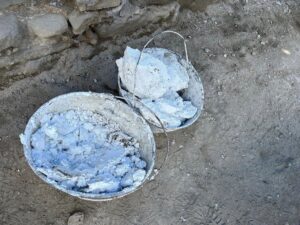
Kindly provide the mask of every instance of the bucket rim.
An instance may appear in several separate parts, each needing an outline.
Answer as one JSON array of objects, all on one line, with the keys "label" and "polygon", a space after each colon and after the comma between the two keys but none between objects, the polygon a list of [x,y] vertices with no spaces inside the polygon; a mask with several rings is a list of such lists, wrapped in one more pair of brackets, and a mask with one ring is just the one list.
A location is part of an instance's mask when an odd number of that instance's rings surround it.
[{"label": "bucket rim", "polygon": [[[186,120],[185,123],[178,127],[173,128],[169,128],[165,127],[165,130],[167,133],[177,131],[188,127],[195,123],[198,120],[202,113],[204,106],[204,90],[202,81],[200,76],[198,72],[194,67],[191,62],[185,59],[180,55],[172,50],[164,48],[158,47],[153,47],[149,48],[145,48],[144,51],[146,53],[151,50],[156,50],[161,49],[175,55],[179,59],[179,63],[184,64],[183,66],[186,68],[190,68],[192,72],[188,72],[189,76],[193,76],[198,82],[201,93],[199,93],[199,97],[201,101],[202,104],[198,108],[197,106],[197,111],[195,115],[191,118]],[[127,104],[132,105],[131,102],[127,96],[131,96],[134,94],[123,88],[125,88],[122,82],[121,78],[118,73],[118,84],[119,94],[124,98],[127,103]],[[152,129],[153,133],[162,133],[165,131],[154,124],[154,123],[144,118],[148,123]],[[142,117],[143,117],[141,113],[139,113]]]},{"label": "bucket rim", "polygon": [[28,121],[25,128],[24,132],[24,136],[33,134],[29,132],[32,126],[37,122],[36,119],[37,115],[48,106],[52,104],[56,101],[66,98],[82,96],[93,96],[102,98],[117,102],[123,106],[128,107],[131,113],[135,114],[136,117],[139,118],[148,136],[148,140],[150,141],[151,149],[152,154],[151,163],[144,179],[138,186],[133,186],[118,192],[108,193],[95,194],[91,193],[85,193],[66,189],[59,185],[54,181],[44,176],[41,172],[37,171],[30,154],[31,150],[28,145],[23,144],[23,151],[27,162],[34,173],[37,176],[52,187],[70,195],[84,200],[95,201],[107,201],[123,197],[128,195],[138,190],[144,186],[150,179],[153,173],[154,168],[156,159],[156,144],[155,140],[154,135],[149,125],[144,118],[133,110],[132,108],[122,101],[118,99],[113,95],[108,93],[84,92],[71,92],[64,94],[59,95],[51,99],[40,106],[32,115]]}]

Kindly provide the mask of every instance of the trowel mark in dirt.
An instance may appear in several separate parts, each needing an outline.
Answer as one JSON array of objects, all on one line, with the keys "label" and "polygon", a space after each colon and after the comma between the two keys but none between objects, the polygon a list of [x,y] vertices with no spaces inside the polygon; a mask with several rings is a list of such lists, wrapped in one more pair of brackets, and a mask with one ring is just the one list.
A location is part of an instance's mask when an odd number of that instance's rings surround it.
[{"label": "trowel mark in dirt", "polygon": [[226,225],[226,223],[223,218],[221,213],[218,208],[210,206],[208,206],[203,209],[202,212],[195,211],[192,213],[194,218],[193,218],[194,220],[193,221],[197,223],[196,221],[200,221],[199,225]]},{"label": "trowel mark in dirt", "polygon": [[[190,224],[205,225],[226,225],[226,221],[223,217],[221,209],[219,205],[215,203],[213,207],[211,203],[205,206],[200,202],[203,201],[203,196],[198,195],[193,193],[184,193],[184,194],[178,197],[177,200],[176,207],[178,211],[178,214],[182,221],[185,220]],[[184,209],[184,211],[181,210]]]}]

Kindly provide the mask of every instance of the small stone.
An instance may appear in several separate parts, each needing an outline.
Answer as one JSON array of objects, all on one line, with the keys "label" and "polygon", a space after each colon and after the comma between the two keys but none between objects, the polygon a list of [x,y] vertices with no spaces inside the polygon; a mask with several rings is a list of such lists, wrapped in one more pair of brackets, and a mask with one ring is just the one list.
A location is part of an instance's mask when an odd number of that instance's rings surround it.
[{"label": "small stone", "polygon": [[186,222],[187,220],[182,216],[181,215],[180,219],[182,222]]},{"label": "small stone", "polygon": [[48,4],[51,6],[57,7],[57,2],[52,2],[52,1]]},{"label": "small stone", "polygon": [[91,29],[88,29],[85,33],[85,35],[87,42],[93,45],[96,45],[98,42],[98,37],[94,32],[93,33]]},{"label": "small stone", "polygon": [[121,0],[76,0],[76,3],[80,11],[93,10],[98,10],[103,9],[116,7],[120,5],[121,4]]},{"label": "small stone", "polygon": [[12,52],[12,50],[11,49],[7,49],[6,51],[6,55],[10,56]]},{"label": "small stone", "polygon": [[84,223],[84,213],[82,212],[77,212],[73,214],[69,217],[68,221],[68,225],[83,225]]},{"label": "small stone", "polygon": [[85,43],[81,43],[79,47],[80,52],[79,53],[80,58],[85,59],[87,59],[93,56],[94,54],[95,49],[92,46]]},{"label": "small stone", "polygon": [[155,168],[153,171],[153,175],[150,177],[150,181],[154,180],[157,175],[158,175],[159,171],[159,170]]},{"label": "small stone", "polygon": [[284,54],[289,55],[291,55],[291,52],[289,50],[282,48],[281,50]]},{"label": "small stone", "polygon": [[63,2],[62,4],[61,0],[51,0],[49,3],[50,6],[58,7],[62,7],[63,6]]},{"label": "small stone", "polygon": [[272,198],[271,194],[270,196],[269,194],[267,197],[268,200],[271,200]]},{"label": "small stone", "polygon": [[43,38],[47,38],[62,34],[68,30],[68,25],[66,20],[64,16],[59,14],[45,14],[47,15],[38,16],[34,18],[28,22],[28,25],[33,32],[39,37]]},{"label": "small stone", "polygon": [[74,10],[68,17],[73,29],[73,33],[76,34],[80,34],[87,30],[89,26],[96,23],[97,21],[97,13],[95,12],[89,12],[81,13],[77,11]]},{"label": "small stone", "polygon": [[[180,5],[175,1],[167,5],[159,6],[150,6],[138,9],[138,13],[129,14],[118,17],[115,17],[113,23],[101,23],[96,26],[95,29],[99,37],[104,38],[112,37],[116,35],[130,33],[135,31],[143,27],[152,27],[148,24],[154,24],[167,19],[175,15],[179,11]],[[153,28],[148,28],[151,29]]]},{"label": "small stone", "polygon": [[17,20],[16,16],[12,15],[1,15],[0,18],[0,51],[1,51],[10,47],[16,47],[20,42],[22,37],[18,20]]},{"label": "small stone", "polygon": [[206,48],[203,50],[207,53],[211,52],[210,49]]},{"label": "small stone", "polygon": [[176,144],[175,140],[176,139],[172,140],[171,145],[175,145]]}]

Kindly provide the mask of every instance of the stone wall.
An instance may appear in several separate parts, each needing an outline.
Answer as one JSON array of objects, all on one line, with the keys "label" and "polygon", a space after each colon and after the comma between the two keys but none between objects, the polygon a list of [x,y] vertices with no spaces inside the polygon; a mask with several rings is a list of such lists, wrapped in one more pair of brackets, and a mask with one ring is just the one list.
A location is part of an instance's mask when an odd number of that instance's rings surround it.
[{"label": "stone wall", "polygon": [[83,42],[91,46],[96,45],[102,40],[113,39],[121,35],[129,35],[134,32],[141,29],[146,29],[149,33],[149,29],[153,28],[153,24],[158,24],[163,21],[174,20],[178,12],[180,6],[176,1],[168,0],[161,1],[151,0],[142,1],[138,0],[44,0],[40,1],[26,0],[3,0],[0,6],[0,86],[3,86],[3,77],[9,77],[10,79],[16,76],[26,76],[38,72],[41,66],[50,61],[53,56],[66,49],[77,46]]}]

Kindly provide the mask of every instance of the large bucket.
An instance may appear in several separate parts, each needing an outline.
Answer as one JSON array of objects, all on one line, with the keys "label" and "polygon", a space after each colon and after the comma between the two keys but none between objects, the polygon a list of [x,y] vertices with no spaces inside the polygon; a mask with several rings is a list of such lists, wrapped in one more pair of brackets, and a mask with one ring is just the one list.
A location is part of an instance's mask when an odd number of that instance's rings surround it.
[{"label": "large bucket", "polygon": [[[98,201],[112,200],[113,199],[122,197],[131,193],[142,187],[145,182],[150,179],[150,175],[153,170],[155,162],[155,153],[156,149],[155,142],[152,131],[146,121],[141,116],[137,114],[127,105],[110,94],[104,94],[84,92],[75,92],[56,97],[43,105],[36,111],[30,119],[26,127],[24,134],[24,150],[25,156],[30,166],[37,176],[39,177],[47,183],[56,188],[73,196],[87,200]],[[31,136],[39,127],[41,119],[46,114],[55,112],[56,113],[72,110],[79,109],[91,111],[96,113],[99,112],[107,119],[119,125],[121,130],[137,140],[140,145],[140,151],[141,157],[147,162],[146,175],[140,186],[128,188],[128,189],[113,193],[100,193],[102,194],[85,193],[66,189],[47,177],[36,169],[31,156],[32,147],[30,142]]]},{"label": "large bucket", "polygon": [[[125,88],[119,75],[118,76],[118,83],[119,91],[120,95],[124,98],[126,102],[138,111],[149,123],[153,132],[156,133],[170,132],[182,129],[188,127],[197,121],[200,116],[201,112],[203,108],[204,100],[204,95],[203,86],[200,77],[198,73],[189,60],[187,51],[186,42],[183,36],[176,32],[172,31],[163,31],[149,40],[143,48],[136,66],[137,67],[139,62],[143,55],[143,53],[151,54],[158,50],[165,51],[165,55],[172,54],[176,56],[179,62],[188,72],[189,80],[188,88],[181,91],[181,96],[184,100],[191,101],[193,105],[197,107],[197,111],[195,115],[191,118],[186,120],[181,126],[174,128],[161,127],[161,123],[159,124],[156,117],[149,118],[149,114],[153,114],[153,112],[142,103],[139,100],[135,95],[135,94],[130,92]],[[186,56],[185,59],[181,56],[171,50],[159,48],[147,48],[148,44],[153,41],[155,37],[165,33],[170,33],[178,35],[184,42],[184,47]]]}]

